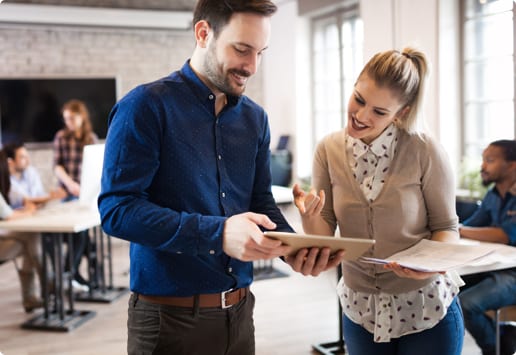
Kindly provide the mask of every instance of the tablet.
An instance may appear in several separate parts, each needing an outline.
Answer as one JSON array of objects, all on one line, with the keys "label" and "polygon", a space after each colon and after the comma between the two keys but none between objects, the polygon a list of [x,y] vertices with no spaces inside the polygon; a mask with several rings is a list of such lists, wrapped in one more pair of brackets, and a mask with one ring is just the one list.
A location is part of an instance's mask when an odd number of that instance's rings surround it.
[{"label": "tablet", "polygon": [[271,231],[267,231],[263,234],[271,238],[280,240],[293,248],[291,255],[296,254],[299,249],[315,247],[330,247],[332,254],[342,249],[346,250],[344,258],[346,260],[355,260],[368,250],[375,242],[375,240],[367,239],[337,237],[313,235],[279,232]]}]

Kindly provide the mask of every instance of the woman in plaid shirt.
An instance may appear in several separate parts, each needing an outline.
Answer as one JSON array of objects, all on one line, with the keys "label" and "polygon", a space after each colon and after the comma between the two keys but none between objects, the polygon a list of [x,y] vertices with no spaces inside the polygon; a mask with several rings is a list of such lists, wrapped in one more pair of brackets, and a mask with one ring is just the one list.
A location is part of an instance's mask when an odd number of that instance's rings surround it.
[{"label": "woman in plaid shirt", "polygon": [[79,100],[70,100],[64,104],[62,111],[65,127],[57,132],[54,139],[54,172],[60,184],[67,192],[69,200],[79,196],[80,186],[81,168],[83,149],[85,145],[97,143],[98,139],[92,128],[88,110],[83,102]]},{"label": "woman in plaid shirt", "polygon": [[[92,128],[88,110],[84,102],[75,99],[67,102],[63,105],[62,111],[65,127],[57,132],[54,139],[54,172],[60,184],[65,190],[67,194],[65,201],[79,198],[80,186],[80,181],[83,150],[85,145],[97,143],[98,139]],[[74,279],[71,284],[79,291],[88,291],[88,282],[79,274],[79,264],[88,247],[89,241],[88,232],[80,233],[74,237],[74,254],[73,258],[74,270]],[[64,269],[70,270],[68,264]],[[68,256],[66,259],[68,263]]]}]

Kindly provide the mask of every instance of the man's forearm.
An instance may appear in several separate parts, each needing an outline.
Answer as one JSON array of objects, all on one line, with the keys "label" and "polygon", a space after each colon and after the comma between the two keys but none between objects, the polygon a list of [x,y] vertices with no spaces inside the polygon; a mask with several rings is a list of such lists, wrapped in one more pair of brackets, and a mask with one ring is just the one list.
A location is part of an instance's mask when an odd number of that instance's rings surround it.
[{"label": "man's forearm", "polygon": [[466,238],[471,239],[487,242],[509,244],[509,239],[507,235],[502,228],[496,227],[476,227],[460,226],[459,231],[462,238]]}]

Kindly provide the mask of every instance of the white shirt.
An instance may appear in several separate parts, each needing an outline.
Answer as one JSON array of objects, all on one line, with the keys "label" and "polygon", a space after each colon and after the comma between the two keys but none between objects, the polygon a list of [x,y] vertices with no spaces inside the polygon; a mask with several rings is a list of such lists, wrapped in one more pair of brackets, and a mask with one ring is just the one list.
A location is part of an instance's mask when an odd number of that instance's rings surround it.
[{"label": "white shirt", "polygon": [[6,201],[2,194],[0,194],[0,219],[4,220],[5,219],[10,216],[13,212],[12,208],[9,205]]},{"label": "white shirt", "polygon": [[386,130],[369,145],[348,135],[346,147],[349,159],[349,165],[354,173],[354,177],[360,185],[361,189],[368,200],[372,202],[378,195],[384,184],[385,176],[388,174],[390,165],[396,149],[398,129],[394,125],[390,125]]},{"label": "white shirt", "polygon": [[20,179],[13,175],[10,176],[11,186],[9,193],[9,198],[11,206],[16,209],[17,208],[23,207],[23,199],[26,197],[41,197],[46,195],[40,176],[37,170],[33,166],[28,166],[21,175]]}]

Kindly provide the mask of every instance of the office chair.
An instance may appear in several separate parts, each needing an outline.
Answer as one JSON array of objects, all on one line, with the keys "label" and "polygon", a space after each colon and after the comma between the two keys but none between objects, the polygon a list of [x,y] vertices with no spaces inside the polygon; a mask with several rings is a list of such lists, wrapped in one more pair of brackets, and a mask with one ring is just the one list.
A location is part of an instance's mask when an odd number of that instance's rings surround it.
[{"label": "office chair", "polygon": [[276,185],[288,187],[290,185],[292,178],[292,161],[293,159],[291,151],[288,149],[289,141],[290,136],[286,135],[282,135],[279,139],[277,146],[275,150],[271,152],[271,160],[270,165],[271,171],[272,185]]},{"label": "office chair", "polygon": [[[504,308],[515,307],[515,305],[506,306],[495,310],[495,335],[496,333],[495,354],[500,355],[502,347],[501,336],[501,326],[504,325],[516,327],[516,322],[512,321],[502,321],[500,315],[501,317],[501,312]],[[512,348],[511,350],[515,353],[516,349],[514,342],[512,344],[504,344],[504,348]],[[506,351],[510,349],[504,349]]]}]

